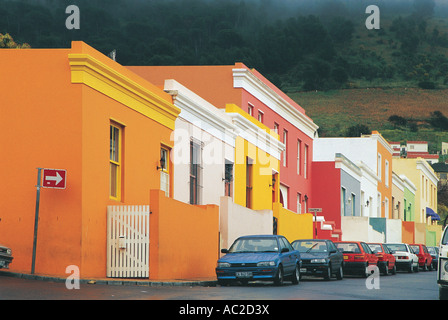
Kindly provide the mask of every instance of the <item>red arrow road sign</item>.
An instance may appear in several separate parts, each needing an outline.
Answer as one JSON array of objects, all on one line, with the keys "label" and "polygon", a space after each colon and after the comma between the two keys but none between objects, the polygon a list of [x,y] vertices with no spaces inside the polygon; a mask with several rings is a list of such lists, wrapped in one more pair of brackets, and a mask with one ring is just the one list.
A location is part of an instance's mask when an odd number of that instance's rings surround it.
[{"label": "red arrow road sign", "polygon": [[66,187],[66,178],[67,174],[66,170],[62,169],[50,169],[44,168],[43,170],[42,187],[44,188],[48,188],[65,189]]}]

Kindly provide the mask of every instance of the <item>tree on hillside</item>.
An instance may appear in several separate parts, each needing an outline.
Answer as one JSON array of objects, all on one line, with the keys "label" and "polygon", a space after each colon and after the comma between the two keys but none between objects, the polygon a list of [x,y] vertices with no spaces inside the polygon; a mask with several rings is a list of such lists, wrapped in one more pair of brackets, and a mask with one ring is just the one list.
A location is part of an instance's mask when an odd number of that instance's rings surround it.
[{"label": "tree on hillside", "polygon": [[363,124],[358,124],[348,128],[346,134],[347,137],[359,137],[363,134],[370,134],[371,132],[371,131],[368,126],[367,126]]},{"label": "tree on hillside", "polygon": [[390,122],[395,126],[393,127],[402,126],[406,126],[407,124],[407,120],[404,118],[400,116],[396,115],[393,115],[389,117],[388,120]]}]

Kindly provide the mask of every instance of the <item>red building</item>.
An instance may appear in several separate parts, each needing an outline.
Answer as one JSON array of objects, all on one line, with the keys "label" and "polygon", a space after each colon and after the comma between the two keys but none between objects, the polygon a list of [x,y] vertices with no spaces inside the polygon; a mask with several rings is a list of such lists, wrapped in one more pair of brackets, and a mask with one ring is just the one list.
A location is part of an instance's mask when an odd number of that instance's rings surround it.
[{"label": "red building", "polygon": [[[222,66],[132,66],[128,68],[149,81],[163,87],[165,79],[174,79],[219,108],[225,108],[226,104],[236,104],[249,114],[279,134],[280,140],[287,146],[281,158],[280,181],[280,200],[286,208],[295,212],[307,212],[309,202],[310,204],[312,170],[311,166],[313,147],[313,140],[317,134],[317,125],[305,114],[305,110],[254,69],[250,69],[240,62],[234,65]],[[277,176],[273,171],[273,178]]]}]

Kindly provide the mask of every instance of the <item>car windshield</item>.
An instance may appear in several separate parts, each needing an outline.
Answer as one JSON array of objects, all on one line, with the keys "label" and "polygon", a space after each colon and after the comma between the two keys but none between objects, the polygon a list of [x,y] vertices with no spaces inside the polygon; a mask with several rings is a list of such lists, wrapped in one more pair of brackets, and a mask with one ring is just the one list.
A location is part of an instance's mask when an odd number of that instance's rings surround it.
[{"label": "car windshield", "polygon": [[408,252],[407,248],[405,244],[387,244],[387,246],[390,250],[395,251],[397,251]]},{"label": "car windshield", "polygon": [[356,243],[336,243],[336,245],[338,249],[343,251],[343,253],[361,253],[361,251],[358,244]]},{"label": "car windshield", "polygon": [[420,252],[420,247],[416,245],[410,245],[410,246],[414,252],[415,254],[419,254]]},{"label": "car windshield", "polygon": [[437,255],[436,249],[433,247],[428,247],[427,250],[428,248],[428,252],[432,255]]},{"label": "car windshield", "polygon": [[368,245],[372,251],[375,251],[379,253],[379,252],[383,252],[382,248],[380,244],[368,244]]},{"label": "car windshield", "polygon": [[292,245],[296,251],[297,250],[302,253],[317,252],[323,253],[328,251],[326,243],[323,241],[313,241],[306,240],[302,241],[293,241]]},{"label": "car windshield", "polygon": [[278,252],[278,246],[276,238],[240,238],[234,242],[229,250],[229,253],[237,253],[258,252]]},{"label": "car windshield", "polygon": [[442,245],[447,245],[448,243],[448,226],[445,230],[443,238],[441,242]]}]

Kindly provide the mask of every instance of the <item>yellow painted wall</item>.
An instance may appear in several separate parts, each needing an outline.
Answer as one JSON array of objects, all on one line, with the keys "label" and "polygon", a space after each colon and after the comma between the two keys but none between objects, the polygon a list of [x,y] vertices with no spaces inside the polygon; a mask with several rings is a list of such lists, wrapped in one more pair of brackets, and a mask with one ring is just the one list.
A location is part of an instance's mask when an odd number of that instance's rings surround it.
[{"label": "yellow painted wall", "polygon": [[[272,190],[272,174],[280,171],[280,161],[273,156],[254,145],[240,136],[237,136],[235,143],[234,187],[234,202],[242,206],[246,206],[246,166],[249,157],[252,162],[252,204],[251,209],[258,210],[262,210],[267,209],[272,210],[273,199]],[[226,112],[235,112],[240,114],[246,119],[256,125],[261,130],[270,133],[275,139],[279,139],[278,135],[263,124],[245,113],[242,109],[232,104],[226,105]],[[274,199],[278,202],[279,194],[279,178],[277,173],[277,178],[275,182],[275,194]]]},{"label": "yellow painted wall", "polygon": [[[417,162],[426,160],[419,158],[415,159],[393,159],[393,167],[395,172],[399,174],[405,174],[412,182],[416,186],[417,190],[415,194],[415,222],[420,223],[426,223],[426,207],[430,207],[437,213],[437,185],[433,184],[430,179],[426,176],[422,170],[417,169]],[[433,169],[428,166],[429,170],[433,172]],[[434,195],[431,198],[431,189]],[[429,192],[425,192],[428,188]],[[423,185],[421,184],[423,179]]]},{"label": "yellow painted wall", "polygon": [[273,215],[278,219],[277,228],[277,234],[285,236],[290,242],[299,239],[313,239],[313,215],[309,213],[303,214],[298,214],[284,208],[281,203],[278,202],[273,204]]}]

